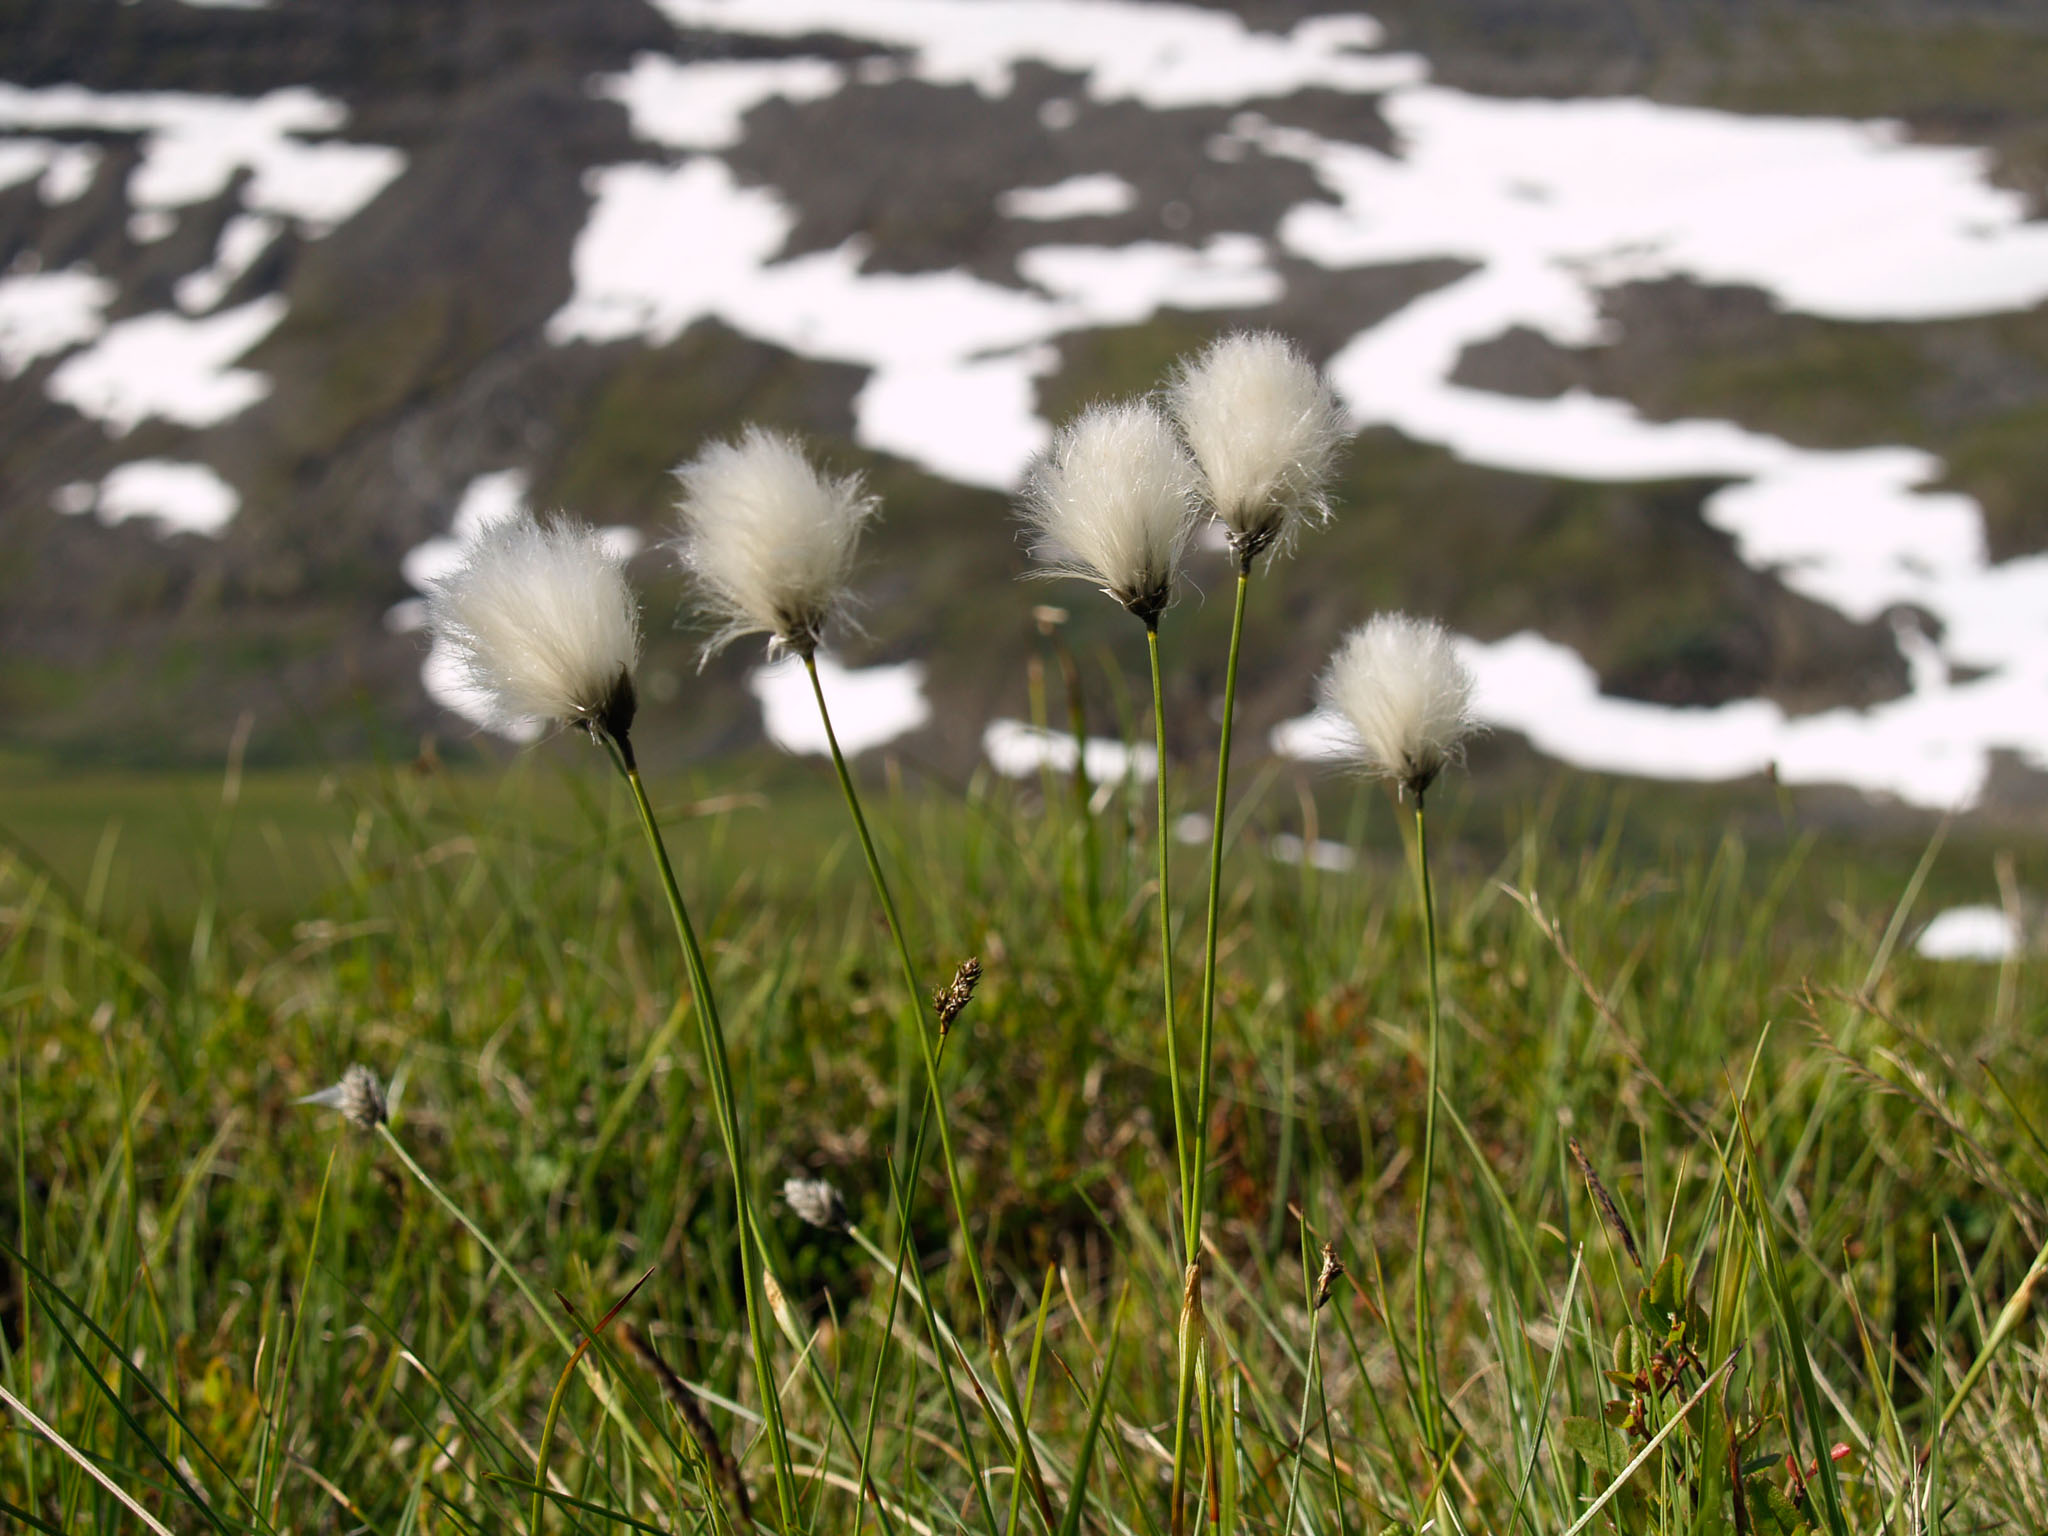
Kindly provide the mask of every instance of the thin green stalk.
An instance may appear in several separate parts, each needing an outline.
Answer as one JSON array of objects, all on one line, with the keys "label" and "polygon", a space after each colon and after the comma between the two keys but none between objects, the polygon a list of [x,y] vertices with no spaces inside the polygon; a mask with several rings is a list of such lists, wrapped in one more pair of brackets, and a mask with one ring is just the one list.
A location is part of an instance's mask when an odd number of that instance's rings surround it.
[{"label": "thin green stalk", "polygon": [[1170,1528],[1174,1536],[1181,1536],[1185,1529],[1185,1509],[1188,1438],[1198,1359],[1205,1329],[1200,1293],[1201,1271],[1198,1260],[1186,1265],[1182,1306],[1176,1335],[1178,1360],[1173,1465],[1170,1495]]},{"label": "thin green stalk", "polygon": [[[1158,895],[1164,1031],[1183,1219],[1190,1205],[1188,1162],[1189,1154],[1182,1075],[1177,1040],[1176,1002],[1172,956],[1172,925],[1169,878],[1170,821],[1165,719],[1157,621],[1147,625],[1155,730],[1157,803]],[[1184,1246],[1183,1264],[1195,1262],[1195,1251]]]},{"label": "thin green stalk", "polygon": [[1286,1512],[1280,1528],[1284,1533],[1293,1531],[1304,1464],[1311,1409],[1319,1363],[1319,1336],[1320,1308],[1314,1307],[1312,1297],[1308,1343],[1308,1369],[1304,1376],[1302,1397],[1293,1452],[1293,1466],[1290,1474]]},{"label": "thin green stalk", "polygon": [[1937,1437],[1946,1431],[1997,1351],[2028,1312],[2035,1289],[2044,1275],[2048,1275],[2048,1243],[2044,1243],[2011,1296],[2003,1307],[1974,1360],[1951,1394],[1937,1425]]},{"label": "thin green stalk", "polygon": [[[892,1269],[892,1284],[901,1286],[907,1281],[925,1324],[947,1402],[960,1440],[960,1449],[976,1489],[991,1536],[998,1536],[993,1506],[986,1494],[986,1478],[969,1430],[951,1361],[958,1342],[938,1317],[928,1286],[906,1279],[913,1260],[910,1253],[909,1188],[895,1180],[892,1167],[892,1191],[897,1203],[902,1237],[899,1254]],[[889,1264],[887,1254],[856,1227],[848,1227],[848,1234],[878,1263]],[[874,1389],[879,1392],[881,1361],[878,1357]],[[917,1395],[913,1385],[909,1398],[913,1410]],[[868,1428],[871,1436],[874,1415],[872,1402]],[[869,1454],[870,1446],[863,1445],[863,1458]],[[890,1335],[886,1327],[883,1334],[884,1344]]]},{"label": "thin green stalk", "polygon": [[766,1257],[751,1197],[725,1039],[702,954],[653,811],[636,766],[620,744],[606,735],[603,739],[631,791],[682,948],[699,1024],[700,1041],[727,1156],[732,1170],[740,1234],[744,1299],[757,1383],[767,1426],[784,1529],[799,1529],[801,1507],[770,1353],[760,1269]]},{"label": "thin green stalk", "polygon": [[[1049,1264],[1042,1287],[1041,1298],[1037,1314],[1023,1397],[1023,1408],[1027,1422],[1035,1397],[1046,1327],[1058,1266]],[[1011,1501],[1004,1536],[1016,1536],[1019,1523],[1024,1480],[1013,1476]]]},{"label": "thin green stalk", "polygon": [[1440,1089],[1441,1019],[1438,977],[1438,943],[1428,859],[1423,795],[1417,792],[1415,814],[1418,885],[1424,920],[1429,1013],[1424,1124],[1414,1268],[1414,1311],[1420,1400],[1423,1408],[1425,1439],[1433,1459],[1441,1462],[1443,1455],[1442,1425],[1439,1407],[1437,1362],[1428,1288],[1427,1261],[1436,1144],[1437,1102]]},{"label": "thin green stalk", "polygon": [[291,1379],[311,1292],[313,1268],[318,1259],[327,1196],[339,1147],[338,1142],[330,1151],[317,1202],[305,1263],[302,1269],[291,1331],[273,1374],[270,1404],[259,1447],[257,1504],[274,1526],[276,1520],[282,1457],[280,1446],[287,1433],[286,1420]]},{"label": "thin green stalk", "polygon": [[1213,1030],[1223,841],[1236,686],[1250,569],[1249,560],[1241,562],[1236,584],[1226,672],[1213,819],[1211,824],[1197,1088],[1194,1155],[1189,1177],[1192,1196],[1186,1211],[1184,1250],[1192,1262],[1199,1249],[1206,1180],[1207,1145],[1213,1051]]},{"label": "thin green stalk", "polygon": [[[882,1377],[887,1358],[887,1341],[892,1338],[898,1305],[911,1264],[914,1232],[911,1224],[908,1185],[895,1185],[892,1173],[892,1192],[896,1197],[899,1236],[897,1257],[891,1270],[890,1298],[880,1333],[883,1342],[877,1352],[859,1454],[861,1477],[866,1484],[879,1410]],[[926,1325],[948,1404],[961,1439],[961,1451],[978,1486],[984,1482],[978,1456],[968,1432],[966,1420],[952,1368],[952,1356],[927,1289],[920,1285],[911,1285],[912,1296]],[[931,1105],[928,1097],[918,1123],[910,1155],[910,1166],[921,1166],[931,1117]],[[887,1257],[857,1226],[849,1225],[847,1234],[880,1263],[888,1263]],[[865,1502],[857,1508],[854,1536],[859,1536],[864,1524]],[[942,1035],[936,1050],[942,1066],[946,1040]]]},{"label": "thin green stalk", "polygon": [[[19,1249],[24,1258],[30,1251],[29,1213],[32,1208],[28,1199],[26,1140],[27,1117],[24,1109],[23,1072],[27,1008],[17,1013],[14,1061],[15,1184]],[[35,1378],[35,1324],[29,1275],[25,1266],[20,1272],[20,1302],[19,1307],[21,1382],[23,1390],[32,1394]],[[18,1441],[24,1486],[29,1506],[38,1507],[37,1459],[26,1437]]]},{"label": "thin green stalk", "polygon": [[[1194,1373],[1192,1353],[1200,1344],[1199,1267],[1200,1237],[1206,1186],[1222,856],[1236,687],[1251,560],[1241,557],[1235,588],[1210,839],[1193,1150],[1184,1168],[1183,1251],[1187,1258],[1187,1296],[1183,1304],[1170,1516],[1175,1536],[1184,1529],[1188,1403]],[[1161,825],[1162,859],[1167,828]]]},{"label": "thin green stalk", "polygon": [[447,1194],[415,1160],[387,1124],[379,1122],[377,1133],[416,1181],[477,1241],[501,1271],[507,1275],[563,1350],[571,1350],[575,1345],[535,1294],[523,1275],[465,1210]]},{"label": "thin green stalk", "polygon": [[[941,1089],[935,1046],[924,1020],[925,1001],[896,907],[850,773],[833,726],[813,654],[806,653],[803,658],[824,727],[833,764],[898,957],[909,1004],[914,1014],[914,1031],[926,1069],[927,1089],[939,1138],[939,1148],[993,1370],[1018,1434],[1018,1452],[1043,1516],[1050,1522],[1051,1506],[1022,1415],[1002,1333],[995,1319],[990,1294],[974,1241]],[[977,1493],[992,1530],[1000,1529],[984,1488],[977,1481]],[[904,1180],[906,1210],[920,1169],[914,1161]]]}]

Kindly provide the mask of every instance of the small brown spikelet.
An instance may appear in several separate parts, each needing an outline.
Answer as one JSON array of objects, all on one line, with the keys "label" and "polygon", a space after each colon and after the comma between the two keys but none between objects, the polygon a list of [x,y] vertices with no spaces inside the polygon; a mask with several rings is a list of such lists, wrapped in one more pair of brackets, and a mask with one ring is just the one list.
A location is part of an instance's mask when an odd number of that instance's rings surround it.
[{"label": "small brown spikelet", "polygon": [[937,1014],[942,1038],[971,1001],[981,976],[981,967],[977,958],[969,957],[961,962],[950,984],[936,990],[933,996],[933,1004]]},{"label": "small brown spikelet", "polygon": [[1590,1192],[1607,1223],[1619,1239],[1638,1271],[1643,1271],[1644,1265],[1634,1238],[1615,1201],[1597,1175],[1576,1139],[1567,1139],[1567,1149],[1588,1184]]},{"label": "small brown spikelet", "polygon": [[1322,1248],[1322,1264],[1318,1275],[1314,1297],[1314,1309],[1319,1311],[1330,1299],[1335,1282],[1345,1273],[1345,1268],[1337,1256],[1332,1244],[1325,1243]]}]

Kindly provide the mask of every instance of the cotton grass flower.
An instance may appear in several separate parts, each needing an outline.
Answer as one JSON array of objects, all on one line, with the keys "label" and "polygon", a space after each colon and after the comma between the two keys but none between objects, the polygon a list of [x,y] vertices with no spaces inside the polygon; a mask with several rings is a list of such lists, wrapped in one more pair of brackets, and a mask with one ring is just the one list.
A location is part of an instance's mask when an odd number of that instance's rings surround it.
[{"label": "cotton grass flower", "polygon": [[1465,740],[1478,728],[1472,712],[1473,677],[1442,625],[1397,612],[1377,615],[1344,638],[1319,683],[1322,703],[1349,723],[1355,757],[1368,772],[1391,779],[1418,801],[1446,764],[1460,757]]},{"label": "cotton grass flower", "polygon": [[679,558],[697,586],[704,605],[721,624],[705,648],[706,658],[750,632],[768,634],[771,652],[782,649],[809,659],[829,622],[844,615],[847,590],[861,529],[876,513],[879,502],[863,493],[859,476],[832,478],[814,468],[794,437],[749,425],[737,441],[713,443],[675,472],[681,482]]},{"label": "cotton grass flower", "polygon": [[852,1221],[840,1191],[827,1180],[792,1177],[785,1180],[783,1188],[784,1200],[794,1214],[808,1225],[827,1231],[845,1231]]},{"label": "cotton grass flower", "polygon": [[301,1105],[336,1109],[350,1125],[365,1132],[373,1131],[387,1119],[387,1103],[383,1088],[375,1074],[361,1064],[352,1064],[347,1068],[339,1082],[318,1092],[301,1097],[296,1102]]},{"label": "cotton grass flower", "polygon": [[624,574],[624,560],[607,550],[598,532],[566,518],[540,522],[522,512],[490,524],[465,547],[460,566],[434,584],[427,598],[429,628],[453,651],[467,681],[485,698],[496,723],[548,722],[577,725],[610,738],[630,756],[627,740],[636,706],[631,674],[640,650],[638,607]]},{"label": "cotton grass flower", "polygon": [[1207,501],[1243,565],[1269,546],[1284,552],[1304,525],[1325,521],[1329,514],[1327,486],[1346,433],[1345,417],[1326,381],[1292,342],[1269,330],[1224,335],[1178,371],[1166,390],[1170,409],[1200,469]]},{"label": "cotton grass flower", "polygon": [[1022,494],[1022,510],[1045,575],[1067,575],[1093,581],[1152,629],[1172,596],[1197,514],[1196,470],[1162,414],[1146,401],[1093,405],[1057,434],[1050,450],[1031,466]]}]

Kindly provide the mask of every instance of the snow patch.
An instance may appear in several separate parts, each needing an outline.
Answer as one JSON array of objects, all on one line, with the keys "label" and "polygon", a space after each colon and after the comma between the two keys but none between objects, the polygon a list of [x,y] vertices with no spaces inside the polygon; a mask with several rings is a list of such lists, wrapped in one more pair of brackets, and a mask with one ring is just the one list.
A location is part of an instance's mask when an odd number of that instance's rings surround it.
[{"label": "snow patch", "polygon": [[[1765,699],[1679,710],[1603,697],[1583,660],[1534,634],[1467,649],[1481,680],[1480,713],[1563,760],[1597,770],[1677,778],[1726,778],[1773,769],[1788,783],[1843,783],[1933,807],[1968,806],[1982,793],[1994,748],[2048,768],[2048,559],[1989,564],[1981,510],[1968,496],[1930,489],[1944,473],[1938,458],[1907,447],[1814,452],[1724,420],[1649,421],[1627,403],[1572,390],[1552,399],[1510,398],[1450,382],[1466,349],[1522,326],[1570,348],[1611,340],[1598,303],[1606,285],[1671,276],[1760,287],[1786,308],[1842,320],[1912,320],[2003,311],[2048,300],[2048,223],[2029,221],[2021,198],[1989,184],[1981,151],[1908,143],[1893,124],[1747,117],[1626,100],[1507,101],[1425,86],[1391,92],[1382,105],[1401,145],[1394,155],[1240,115],[1232,130],[1246,145],[1309,165],[1334,201],[1299,205],[1281,221],[1280,243],[1297,256],[1336,268],[1449,256],[1477,263],[1475,271],[1415,301],[1339,350],[1329,369],[1357,425],[1383,424],[1481,465],[1580,480],[1732,479],[1704,504],[1705,520],[1731,535],[1744,562],[1858,621],[1907,605],[1935,615],[1942,640],[1908,639],[1912,691],[1885,705],[1792,718]],[[1328,753],[1325,727],[1309,718],[1276,731],[1275,748],[1306,757]],[[1969,684],[1950,685],[1959,667],[1989,670]]]},{"label": "snow patch", "polygon": [[1940,913],[1922,930],[1915,943],[1916,951],[1929,959],[1954,961],[2001,961],[2024,950],[2023,940],[2002,908],[1985,905],[1953,908]]},{"label": "snow patch", "polygon": [[105,312],[117,296],[114,284],[85,267],[77,266],[59,271],[24,273],[0,278],[0,376],[18,377],[37,361],[91,341],[105,330]]},{"label": "snow patch", "polygon": [[[850,757],[919,730],[929,723],[932,711],[924,692],[926,670],[920,662],[906,662],[850,670],[821,650],[814,658],[842,753]],[[765,735],[782,751],[804,755],[829,755],[830,748],[805,666],[797,657],[786,657],[752,671],[748,688],[761,705]]]},{"label": "snow patch", "polygon": [[1031,62],[1085,77],[1087,95],[1099,102],[1131,100],[1156,109],[1237,104],[1320,87],[1356,93],[1377,92],[1421,79],[1425,68],[1415,56],[1371,53],[1384,37],[1379,24],[1363,14],[1310,18],[1285,34],[1257,31],[1228,11],[1173,4],[1142,4],[1132,0],[979,0],[971,6],[952,0],[652,0],[677,26],[786,38],[832,34],[908,51],[906,74],[935,85],[971,85],[990,98],[1008,95],[1019,63]]},{"label": "snow patch", "polygon": [[348,117],[344,106],[305,87],[286,87],[252,99],[207,96],[174,92],[98,93],[71,84],[32,89],[0,83],[0,128],[45,132],[92,131],[142,135],[142,155],[128,182],[128,195],[136,210],[169,212],[221,196],[240,172],[250,173],[240,197],[248,209],[294,220],[310,235],[322,234],[360,211],[404,169],[405,155],[392,147],[308,138],[338,133]]},{"label": "snow patch", "polygon": [[174,296],[181,310],[195,315],[215,308],[285,230],[283,222],[275,217],[259,214],[241,214],[231,218],[223,228],[212,266],[181,277],[174,287]]},{"label": "snow patch", "polygon": [[624,73],[599,77],[592,83],[595,94],[624,104],[636,137],[671,149],[704,151],[731,148],[741,141],[745,115],[768,100],[811,101],[835,94],[848,78],[843,67],[818,59],[682,61],[655,53],[641,53]]},{"label": "snow patch", "polygon": [[1283,832],[1272,835],[1267,842],[1267,852],[1274,861],[1298,867],[1309,867],[1328,872],[1338,873],[1351,871],[1357,864],[1357,851],[1342,842],[1319,838],[1307,843],[1298,835]]},{"label": "snow patch", "polygon": [[1022,220],[1051,222],[1088,217],[1115,216],[1132,210],[1138,201],[1137,189],[1123,178],[1112,173],[1104,172],[1077,175],[1047,186],[1014,189],[1000,194],[996,200],[997,211],[1006,217]]},{"label": "snow patch", "polygon": [[203,464],[150,459],[121,464],[96,485],[81,481],[62,488],[54,501],[60,510],[77,516],[95,510],[101,522],[112,525],[140,517],[161,523],[164,533],[185,532],[217,537],[239,511],[240,495],[215,470]]},{"label": "snow patch", "polygon": [[62,362],[47,381],[50,397],[102,423],[112,435],[124,435],[144,420],[155,416],[187,427],[204,428],[229,420],[268,395],[271,384],[265,374],[231,366],[273,330],[286,313],[287,303],[280,295],[268,295],[200,320],[164,311],[115,322],[94,345]]},{"label": "snow patch", "polygon": [[595,204],[572,255],[575,293],[547,325],[551,341],[611,342],[637,336],[662,346],[697,320],[714,318],[747,335],[809,358],[863,365],[873,371],[856,402],[856,438],[962,482],[1008,490],[1050,435],[1035,409],[1035,381],[1054,361],[1044,343],[1069,330],[1139,322],[1164,307],[1201,309],[1271,302],[1281,290],[1260,241],[1226,234],[1199,248],[1143,242],[1118,249],[1051,245],[1024,253],[1019,268],[1042,292],[991,283],[963,271],[868,273],[860,241],[778,262],[795,216],[774,191],[740,187],[723,161],[695,155],[672,167],[632,163],[598,169],[587,178]]},{"label": "snow patch", "polygon": [[[1531,631],[1489,644],[1461,638],[1458,648],[1478,680],[1474,711],[1490,724],[1519,732],[1544,754],[1594,771],[1675,780],[1725,780],[1771,772],[1788,785],[1839,784],[1889,794],[1916,805],[1944,809],[1972,805],[1984,790],[1994,746],[2016,752],[2028,763],[2048,769],[2048,647],[2040,644],[2014,664],[1964,683],[1952,683],[1946,666],[1925,668],[1916,688],[1898,699],[1862,710],[1845,707],[1791,717],[1769,700],[1750,699],[1709,707],[1673,708],[1601,694],[1592,668],[1572,650]],[[1303,760],[1340,761],[1348,755],[1338,722],[1319,712],[1275,726],[1268,740],[1276,754]],[[2028,615],[2035,630],[2048,626],[2039,612]],[[2033,588],[2048,572],[2036,570],[2025,586]]]},{"label": "snow patch", "polygon": [[1154,781],[1159,767],[1154,747],[1106,738],[1087,738],[1084,752],[1078,748],[1073,734],[1047,730],[1015,719],[997,718],[986,726],[982,740],[983,751],[994,770],[1008,778],[1029,778],[1047,770],[1061,774],[1072,774],[1078,761],[1091,783],[1108,784],[1129,779],[1140,783]]}]

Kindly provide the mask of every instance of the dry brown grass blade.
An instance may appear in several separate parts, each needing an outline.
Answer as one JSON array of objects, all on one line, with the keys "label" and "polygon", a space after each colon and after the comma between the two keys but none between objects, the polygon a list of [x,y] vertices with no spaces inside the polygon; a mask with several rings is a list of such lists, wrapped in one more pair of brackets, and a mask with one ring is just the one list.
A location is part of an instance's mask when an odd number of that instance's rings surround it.
[{"label": "dry brown grass blade", "polygon": [[686,1424],[720,1486],[724,1489],[743,1528],[754,1529],[751,1498],[737,1466],[717,1435],[694,1392],[658,1353],[650,1339],[630,1322],[620,1325],[620,1336],[628,1348],[646,1365]]},{"label": "dry brown grass blade", "polygon": [[1586,1182],[1595,1202],[1609,1226],[1619,1239],[1639,1273],[1646,1268],[1632,1233],[1610,1193],[1600,1179],[1575,1138],[1567,1138],[1567,1149]]}]

